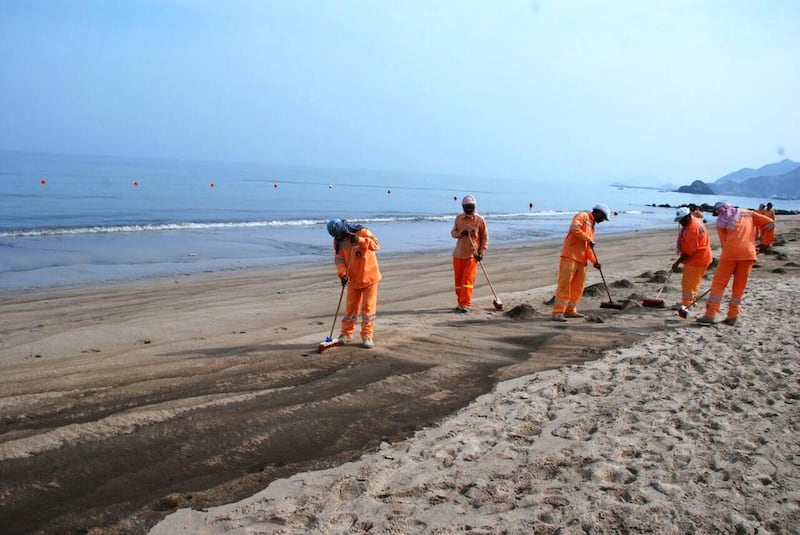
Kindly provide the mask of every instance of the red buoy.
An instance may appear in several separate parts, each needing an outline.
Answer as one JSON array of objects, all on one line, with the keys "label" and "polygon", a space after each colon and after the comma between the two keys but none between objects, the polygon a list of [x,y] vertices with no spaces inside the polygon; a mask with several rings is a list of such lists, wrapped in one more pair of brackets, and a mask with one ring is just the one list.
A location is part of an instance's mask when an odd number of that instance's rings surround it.
[{"label": "red buoy", "polygon": [[134,187],[138,187],[139,186],[139,182],[138,181],[134,181],[133,183]]},{"label": "red buoy", "polygon": [[273,186],[274,189],[277,189],[278,188],[278,184],[276,183],[274,183]]},{"label": "red buoy", "polygon": [[46,183],[46,182],[45,178],[41,178],[40,182],[43,187]]},{"label": "red buoy", "polygon": [[215,183],[213,182],[211,182],[210,185],[211,188],[214,188],[215,187]]}]

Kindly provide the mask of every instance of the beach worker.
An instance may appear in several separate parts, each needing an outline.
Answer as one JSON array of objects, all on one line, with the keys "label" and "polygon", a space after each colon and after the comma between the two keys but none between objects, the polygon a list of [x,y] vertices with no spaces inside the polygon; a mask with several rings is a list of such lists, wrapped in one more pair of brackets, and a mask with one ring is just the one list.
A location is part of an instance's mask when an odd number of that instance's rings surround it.
[{"label": "beach worker", "polygon": [[610,218],[610,211],[607,205],[601,204],[596,204],[591,211],[579,212],[573,217],[561,251],[557,285],[555,299],[552,311],[552,317],[554,321],[564,322],[568,318],[576,318],[585,317],[576,309],[583,292],[587,265],[590,261],[597,270],[601,267],[597,260],[593,250],[596,224],[606,221]]},{"label": "beach worker", "polygon": [[[756,212],[760,214],[765,215],[766,209],[766,205],[763,203],[761,203],[756,211]],[[760,240],[760,233],[758,229],[756,229],[756,241]]]},{"label": "beach worker", "polygon": [[705,273],[712,261],[712,253],[708,231],[702,220],[694,216],[689,207],[683,207],[677,210],[674,221],[679,223],[680,227],[677,240],[677,251],[680,256],[673,264],[671,268],[671,272],[677,272],[679,265],[684,264],[681,284],[682,288],[681,303],[674,306],[674,310],[680,310],[682,306],[689,305],[696,298],[698,289]]},{"label": "beach worker", "polygon": [[381,277],[376,252],[379,248],[379,240],[369,229],[361,225],[351,224],[341,219],[332,219],[327,224],[327,230],[333,238],[334,261],[342,286],[347,286],[347,296],[344,315],[341,324],[341,333],[337,339],[344,344],[351,343],[359,318],[361,323],[360,335],[362,340],[361,347],[368,349],[374,347],[373,335],[377,309],[378,288]]},{"label": "beach worker", "polygon": [[705,222],[702,210],[698,205],[691,203],[687,205],[687,206],[692,216],[702,220],[703,220],[704,224]]},{"label": "beach worker", "polygon": [[767,216],[769,218],[774,222],[776,219],[776,215],[775,211],[771,202],[767,202],[763,215]]},{"label": "beach worker", "polygon": [[[769,202],[765,205],[761,203],[757,212],[769,218],[774,222],[776,218],[776,215],[771,202]],[[756,229],[756,240],[760,242],[760,237],[761,238],[759,229]]]},{"label": "beach worker", "polygon": [[[712,282],[709,296],[707,300],[705,314],[696,321],[700,323],[712,323],[720,309],[723,293],[729,281],[733,277],[732,289],[726,318],[723,323],[734,326],[740,313],[740,307],[750,273],[757,257],[757,252],[763,252],[773,243],[775,226],[773,221],[767,217],[754,211],[736,208],[726,201],[720,201],[714,205],[714,214],[717,218],[716,226],[722,250]],[[761,243],[756,247],[756,228],[760,231]]]},{"label": "beach worker", "polygon": [[484,218],[476,212],[476,199],[471,195],[465,195],[462,200],[462,212],[456,216],[450,235],[457,240],[452,256],[457,302],[456,312],[465,313],[470,310],[478,264],[483,258],[488,246],[488,233]]}]

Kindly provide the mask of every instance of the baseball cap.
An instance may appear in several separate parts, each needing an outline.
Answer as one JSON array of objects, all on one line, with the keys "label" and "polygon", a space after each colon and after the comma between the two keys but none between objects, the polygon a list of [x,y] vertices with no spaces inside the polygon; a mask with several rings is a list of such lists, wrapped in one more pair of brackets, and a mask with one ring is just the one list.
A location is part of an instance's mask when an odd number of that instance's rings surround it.
[{"label": "baseball cap", "polygon": [[690,209],[687,207],[682,207],[677,210],[675,215],[674,222],[678,222],[679,221],[690,214]]},{"label": "baseball cap", "polygon": [[603,204],[596,204],[593,208],[593,210],[597,210],[602,212],[605,216],[607,220],[610,219],[611,212],[607,205]]}]

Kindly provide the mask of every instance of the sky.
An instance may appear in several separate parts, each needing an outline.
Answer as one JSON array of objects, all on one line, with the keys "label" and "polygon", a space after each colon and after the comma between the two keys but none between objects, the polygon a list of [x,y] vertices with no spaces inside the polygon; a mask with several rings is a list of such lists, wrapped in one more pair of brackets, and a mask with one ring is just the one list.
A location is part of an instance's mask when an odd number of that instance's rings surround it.
[{"label": "sky", "polygon": [[591,184],[612,181],[642,185],[685,184],[697,179],[711,181],[743,167],[757,167],[787,158],[800,162],[800,0],[501,0],[0,0],[0,150],[131,156],[421,172]]}]

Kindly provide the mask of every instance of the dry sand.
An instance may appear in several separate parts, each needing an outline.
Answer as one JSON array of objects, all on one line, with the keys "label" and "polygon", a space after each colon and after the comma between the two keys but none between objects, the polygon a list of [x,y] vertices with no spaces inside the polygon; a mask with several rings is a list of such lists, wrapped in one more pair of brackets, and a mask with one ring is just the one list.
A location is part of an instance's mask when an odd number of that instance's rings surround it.
[{"label": "dry sand", "polygon": [[[788,240],[754,270],[739,325],[702,327],[693,322],[702,308],[683,321],[671,310],[636,307],[643,297],[653,297],[664,284],[639,275],[668,267],[674,259],[672,231],[598,237],[598,252],[615,301],[631,297],[631,305],[622,311],[598,308],[605,294],[584,298],[582,309],[590,317],[563,325],[550,321],[546,301],[553,293],[559,243],[491,251],[484,261],[506,310],[494,310],[488,286],[479,287],[474,311],[455,316],[448,254],[384,259],[375,350],[345,347],[317,355],[313,349],[329,332],[338,292],[333,266],[187,277],[111,287],[40,293],[4,299],[0,341],[0,523],[10,533],[43,532],[143,533],[176,508],[152,533],[363,533],[796,532],[800,522],[798,338],[798,218],[784,218],[778,231]],[[676,276],[661,296],[671,305],[680,293]],[[588,284],[600,282],[598,272],[590,270]]]}]

